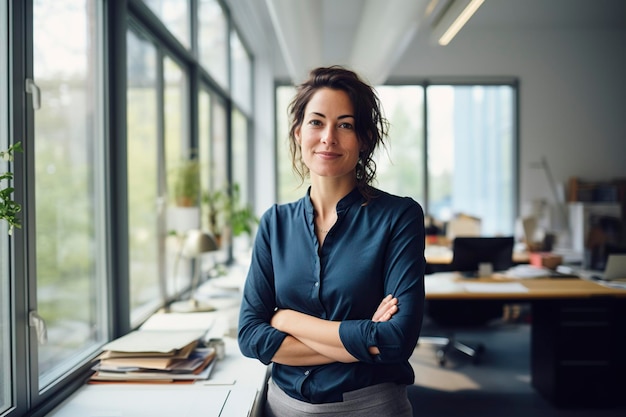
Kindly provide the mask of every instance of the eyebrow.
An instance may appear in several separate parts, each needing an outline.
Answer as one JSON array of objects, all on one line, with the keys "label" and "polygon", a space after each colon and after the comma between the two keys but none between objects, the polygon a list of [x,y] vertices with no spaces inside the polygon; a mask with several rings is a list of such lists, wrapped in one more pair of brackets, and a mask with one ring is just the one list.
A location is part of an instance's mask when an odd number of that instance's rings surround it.
[{"label": "eyebrow", "polygon": [[[352,115],[348,114],[344,115],[342,115],[337,118],[339,120],[347,118],[356,118]],[[309,115],[316,115],[323,118],[325,118],[327,117],[323,114],[318,112],[312,111],[314,112],[310,112]]]}]

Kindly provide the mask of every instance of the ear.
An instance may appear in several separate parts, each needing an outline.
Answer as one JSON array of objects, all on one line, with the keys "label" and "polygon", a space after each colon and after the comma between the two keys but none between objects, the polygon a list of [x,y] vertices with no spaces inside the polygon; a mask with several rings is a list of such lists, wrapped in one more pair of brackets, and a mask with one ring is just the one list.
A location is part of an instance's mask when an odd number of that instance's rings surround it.
[{"label": "ear", "polygon": [[294,130],[294,137],[297,144],[298,142],[298,145],[301,145],[301,128],[299,127]]}]

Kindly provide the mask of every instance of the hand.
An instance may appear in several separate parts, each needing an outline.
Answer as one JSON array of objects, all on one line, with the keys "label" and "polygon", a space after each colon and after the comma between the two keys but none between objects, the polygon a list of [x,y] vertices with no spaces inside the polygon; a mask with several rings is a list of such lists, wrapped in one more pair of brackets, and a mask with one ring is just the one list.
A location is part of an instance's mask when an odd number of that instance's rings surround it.
[{"label": "hand", "polygon": [[382,300],[373,316],[372,317],[372,321],[376,322],[380,322],[389,321],[391,318],[398,310],[397,303],[399,301],[390,294]]}]

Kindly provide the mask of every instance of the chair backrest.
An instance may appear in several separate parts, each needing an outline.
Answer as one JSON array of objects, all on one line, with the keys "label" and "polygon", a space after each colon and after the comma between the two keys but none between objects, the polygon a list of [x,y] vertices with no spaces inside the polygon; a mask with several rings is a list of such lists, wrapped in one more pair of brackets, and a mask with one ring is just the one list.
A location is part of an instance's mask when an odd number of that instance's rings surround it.
[{"label": "chair backrest", "polygon": [[481,235],[481,219],[463,214],[459,214],[447,222],[446,229],[446,237],[449,241],[453,241],[457,237],[477,237]]}]

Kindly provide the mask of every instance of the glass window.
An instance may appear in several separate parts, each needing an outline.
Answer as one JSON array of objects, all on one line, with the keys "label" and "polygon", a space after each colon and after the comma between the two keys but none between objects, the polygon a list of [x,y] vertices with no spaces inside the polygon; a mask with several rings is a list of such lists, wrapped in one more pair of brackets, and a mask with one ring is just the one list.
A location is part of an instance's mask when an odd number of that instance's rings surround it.
[{"label": "glass window", "polygon": [[[12,378],[13,372],[11,355],[12,337],[10,322],[11,313],[9,308],[11,304],[10,299],[9,286],[10,280],[9,245],[8,224],[0,219],[0,367],[2,371],[0,377],[0,415],[12,405]],[[0,116],[0,151],[4,151],[9,147],[8,138],[8,74],[8,60],[3,58],[0,67]],[[3,1],[0,5],[0,57],[8,57],[8,28],[7,3]],[[0,158],[0,174],[8,171],[10,165]],[[0,190],[9,186],[8,182],[0,179]]]},{"label": "glass window", "polygon": [[276,124],[277,140],[276,151],[277,159],[278,203],[285,203],[297,200],[303,196],[308,185],[308,181],[301,185],[301,181],[297,174],[293,171],[292,166],[289,141],[289,131],[290,125],[288,111],[288,106],[295,95],[296,89],[292,86],[279,86],[276,91]]},{"label": "glass window", "polygon": [[428,117],[428,153],[429,211],[434,217],[446,221],[459,212],[481,218],[481,233],[485,235],[512,234],[514,230],[516,181],[515,174],[514,89],[510,86],[460,86],[440,85],[427,88]]},{"label": "glass window", "polygon": [[[384,86],[377,87],[382,106],[390,125],[387,146],[376,155],[377,173],[377,187],[395,194],[411,196],[423,205],[427,213],[441,221],[449,221],[455,214],[463,213],[481,218],[481,232],[486,235],[510,234],[514,233],[516,182],[515,88],[510,85],[423,85]],[[292,170],[288,141],[289,126],[287,108],[294,94],[294,88],[282,86],[276,89],[277,121],[278,200],[282,203],[295,200],[304,194],[302,187],[298,188],[299,180]],[[428,114],[428,121],[424,120],[424,113]]]},{"label": "glass window", "polygon": [[[212,96],[211,105],[211,139],[210,148],[211,190],[226,190],[228,185],[228,148],[227,137],[228,115],[225,102],[217,96]],[[227,249],[230,244],[228,233],[221,224],[220,220],[216,219],[218,228],[222,227],[222,230],[212,232],[219,234],[219,242],[221,246],[220,250],[213,254],[212,257],[215,261],[222,263],[228,261],[228,253]]]},{"label": "glass window", "polygon": [[59,1],[35,1],[33,5],[33,60],[34,78],[41,91],[41,108],[35,112],[34,135],[37,311],[47,324],[47,343],[38,343],[39,385],[41,389],[76,365],[81,356],[93,352],[106,337],[105,309],[106,297],[106,237],[104,223],[103,132],[103,115],[101,41],[99,37],[100,3],[96,0],[63,0]]},{"label": "glass window", "polygon": [[235,102],[239,104],[244,111],[250,112],[252,108],[251,99],[251,92],[252,68],[250,56],[241,41],[240,37],[236,31],[231,31],[231,38],[232,76],[232,96]]},{"label": "glass window", "polygon": [[423,90],[421,86],[385,86],[377,88],[383,109],[390,123],[388,140],[385,148],[380,149],[376,156],[378,186],[386,191],[399,195],[413,197],[416,201],[424,202],[424,171],[423,167],[424,155]]},{"label": "glass window", "polygon": [[[204,196],[213,188],[212,179],[213,175],[212,173],[213,169],[211,161],[212,160],[211,137],[211,96],[209,92],[206,88],[202,88],[199,92],[198,101],[198,157],[200,164],[200,182],[201,192]],[[202,229],[212,232],[209,220],[209,212],[207,204],[201,204],[201,225]]]},{"label": "glass window", "polygon": [[133,31],[128,31],[127,36],[127,126],[128,198],[129,259],[131,323],[136,323],[146,314],[145,310],[156,308],[163,295],[159,293],[159,258],[158,219],[165,203],[159,194],[158,147],[159,139],[157,73],[157,51],[153,44]]},{"label": "glass window", "polygon": [[241,112],[234,110],[232,113],[232,151],[231,160],[232,166],[233,184],[238,184],[240,192],[241,203],[245,205],[248,201],[248,152],[248,137],[247,120]]},{"label": "glass window", "polygon": [[225,89],[228,89],[228,23],[221,6],[218,0],[198,0],[198,38],[199,60],[201,64],[208,71],[215,81]]},{"label": "glass window", "polygon": [[164,262],[161,269],[161,280],[167,276],[165,286],[167,295],[171,296],[180,289],[186,287],[190,282],[191,275],[187,270],[190,262],[184,262],[179,258],[181,239],[188,231],[199,227],[199,189],[196,185],[200,180],[197,162],[197,149],[190,149],[190,140],[187,120],[189,120],[188,99],[188,80],[186,74],[177,62],[166,56],[163,61],[164,87],[164,104],[163,108],[164,134],[164,154],[168,201],[168,216],[166,230],[161,231],[164,235],[161,241],[165,242],[165,258],[160,257]]},{"label": "glass window", "polygon": [[220,188],[228,185],[228,159],[227,126],[228,126],[226,105],[224,101],[220,99],[214,101],[212,109],[212,155],[211,153],[214,179],[213,186]]},{"label": "glass window", "polygon": [[190,17],[190,4],[189,0],[144,0],[144,3],[155,13],[168,29],[181,43],[184,47],[189,48],[191,44]]}]

